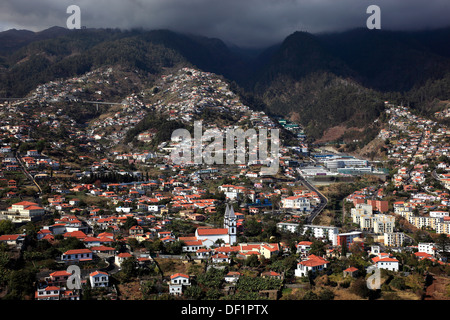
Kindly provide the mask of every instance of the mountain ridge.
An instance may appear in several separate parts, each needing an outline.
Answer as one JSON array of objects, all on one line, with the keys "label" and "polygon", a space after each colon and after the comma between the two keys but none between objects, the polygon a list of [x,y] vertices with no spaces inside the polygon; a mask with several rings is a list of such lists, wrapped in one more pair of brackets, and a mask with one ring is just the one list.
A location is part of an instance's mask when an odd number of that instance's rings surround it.
[{"label": "mountain ridge", "polygon": [[[70,77],[104,65],[121,65],[127,68],[140,70],[151,75],[159,74],[163,69],[174,65],[195,66],[202,70],[222,75],[231,82],[233,87],[258,108],[280,116],[296,115],[313,137],[318,138],[330,127],[340,125],[364,127],[372,122],[383,110],[382,102],[387,99],[404,101],[423,111],[436,110],[435,99],[448,101],[450,92],[446,78],[450,71],[450,47],[445,40],[450,38],[450,28],[412,32],[356,29],[340,33],[314,34],[298,31],[289,35],[281,42],[270,47],[250,52],[240,48],[231,47],[220,39],[179,33],[168,30],[134,30],[100,29],[71,30],[55,27],[37,33],[21,30],[10,30],[0,33],[0,91],[2,96],[24,96],[38,84],[57,78]],[[427,86],[437,93],[417,95]]]}]

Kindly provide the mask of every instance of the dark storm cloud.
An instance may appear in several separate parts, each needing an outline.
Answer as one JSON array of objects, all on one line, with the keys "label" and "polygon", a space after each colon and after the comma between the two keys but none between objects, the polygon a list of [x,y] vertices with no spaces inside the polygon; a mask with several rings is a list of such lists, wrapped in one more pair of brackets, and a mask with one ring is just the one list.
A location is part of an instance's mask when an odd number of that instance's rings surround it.
[{"label": "dark storm cloud", "polygon": [[68,16],[65,9],[72,4],[80,6],[82,25],[89,27],[127,28],[140,27],[148,29],[170,29],[176,31],[199,34],[211,37],[216,37],[243,46],[267,45],[281,40],[294,31],[302,30],[314,33],[332,31],[337,31],[366,26],[366,19],[370,16],[365,12],[369,5],[378,5],[381,9],[381,28],[385,29],[406,30],[449,26],[450,1],[446,0],[297,0],[152,0],[134,0],[130,1],[118,0],[41,0],[37,1],[25,0],[2,0],[0,7],[0,28],[4,30],[11,28],[32,30],[37,31],[56,25],[65,27]]}]

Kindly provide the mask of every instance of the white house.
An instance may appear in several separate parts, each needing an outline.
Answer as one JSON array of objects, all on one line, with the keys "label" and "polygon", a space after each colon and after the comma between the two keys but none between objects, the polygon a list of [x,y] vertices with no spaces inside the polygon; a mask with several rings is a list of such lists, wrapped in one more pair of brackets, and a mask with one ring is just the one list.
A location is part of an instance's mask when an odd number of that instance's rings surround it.
[{"label": "white house", "polygon": [[308,212],[311,210],[310,201],[307,197],[299,195],[300,196],[292,196],[285,198],[281,200],[282,203],[282,207],[288,209],[292,209],[304,212]]},{"label": "white house", "polygon": [[207,258],[211,255],[212,251],[211,249],[202,248],[196,251],[196,256],[198,259],[202,259]]},{"label": "white house", "polygon": [[91,250],[87,249],[75,249],[73,250],[69,250],[63,253],[61,257],[62,262],[63,261],[69,262],[74,262],[91,261],[93,258],[93,253]]},{"label": "white house", "polygon": [[216,253],[218,254],[215,254],[211,257],[212,261],[212,263],[221,263],[225,262],[229,264],[231,261],[231,259],[226,255],[220,253]]},{"label": "white house", "polygon": [[116,208],[116,212],[129,213],[131,212],[132,208],[130,207],[120,207],[120,206]]},{"label": "white house", "polygon": [[115,256],[115,264],[120,267],[124,260],[129,258],[133,257],[130,253],[124,252],[125,253],[121,253]]},{"label": "white house", "polygon": [[296,277],[300,277],[307,276],[310,271],[313,273],[320,271],[324,269],[328,266],[329,261],[326,260],[321,257],[314,255],[309,255],[306,260],[301,261],[297,264],[297,268],[295,270],[295,275]]},{"label": "white house", "polygon": [[60,300],[60,298],[61,288],[60,288],[56,286],[48,286],[44,288],[38,288],[36,292],[35,293],[35,299],[38,300]]},{"label": "white house", "polygon": [[235,272],[231,271],[227,273],[227,274],[224,278],[225,282],[230,283],[237,282],[239,278],[242,274],[238,272]]},{"label": "white house", "polygon": [[5,243],[9,246],[23,247],[22,246],[25,239],[25,236],[21,234],[7,234],[5,235],[1,235],[0,237],[0,241],[1,243]]},{"label": "white house", "polygon": [[419,243],[418,246],[418,252],[424,252],[433,256],[435,256],[436,248],[436,247],[435,243]]},{"label": "white house", "polygon": [[191,285],[189,276],[185,274],[180,273],[176,273],[171,276],[170,279],[169,289],[169,293],[173,295],[181,295],[183,292],[183,286],[189,286]]},{"label": "white house", "polygon": [[430,213],[430,217],[438,218],[442,218],[447,217],[449,216],[449,212],[447,211],[431,211]]},{"label": "white house", "polygon": [[393,271],[398,271],[399,269],[399,262],[397,259],[388,257],[382,258],[378,257],[373,258],[372,260],[377,268],[382,269]]},{"label": "white house", "polygon": [[296,253],[301,255],[302,256],[307,256],[308,253],[311,248],[312,242],[308,241],[300,241],[296,246],[297,250]]},{"label": "white house", "polygon": [[182,251],[185,252],[197,252],[199,249],[204,248],[203,242],[200,240],[186,240],[178,239],[181,240],[184,242],[184,246],[182,247]]},{"label": "white house", "polygon": [[101,287],[108,287],[109,283],[109,277],[108,273],[99,271],[95,271],[91,273],[90,273],[89,277],[90,283],[92,288]]}]

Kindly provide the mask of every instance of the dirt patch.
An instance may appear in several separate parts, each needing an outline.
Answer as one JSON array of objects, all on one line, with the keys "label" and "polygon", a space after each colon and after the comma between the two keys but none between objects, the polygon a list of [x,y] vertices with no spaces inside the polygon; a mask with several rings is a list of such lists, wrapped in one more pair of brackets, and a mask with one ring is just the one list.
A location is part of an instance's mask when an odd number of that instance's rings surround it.
[{"label": "dirt patch", "polygon": [[431,285],[427,287],[425,294],[425,300],[450,300],[450,294],[449,296],[448,291],[450,284],[450,280],[448,277],[438,276],[433,276],[433,281]]},{"label": "dirt patch", "polygon": [[352,293],[347,290],[344,289],[340,290],[339,289],[333,291],[335,295],[334,300],[366,300],[357,295]]},{"label": "dirt patch", "polygon": [[387,149],[387,147],[382,139],[376,138],[365,146],[358,152],[358,156],[362,157],[368,160],[382,160],[387,156],[386,151],[383,151],[383,149]]},{"label": "dirt patch", "polygon": [[341,138],[345,133],[350,131],[357,132],[362,132],[365,128],[349,127],[344,126],[340,125],[342,126],[335,126],[330,128],[326,130],[321,138],[315,141],[315,143],[324,143],[332,141],[335,141]]},{"label": "dirt patch", "polygon": [[315,223],[319,225],[331,226],[333,225],[335,220],[335,213],[329,210],[324,210],[323,212],[319,214],[316,218]]},{"label": "dirt patch", "polygon": [[326,130],[321,138],[315,141],[315,143],[323,143],[337,140],[338,139],[343,135],[348,128],[344,126],[334,126],[336,127],[332,127]]},{"label": "dirt patch", "polygon": [[175,259],[155,259],[157,262],[164,276],[167,277],[171,276],[172,274],[179,273],[189,274],[191,270],[190,271],[190,266],[191,266],[196,263],[189,262],[191,263],[189,263],[183,260]]},{"label": "dirt patch", "polygon": [[118,285],[118,289],[120,293],[120,299],[123,300],[142,300],[143,296],[140,289],[140,285],[139,281],[134,281],[127,283]]}]

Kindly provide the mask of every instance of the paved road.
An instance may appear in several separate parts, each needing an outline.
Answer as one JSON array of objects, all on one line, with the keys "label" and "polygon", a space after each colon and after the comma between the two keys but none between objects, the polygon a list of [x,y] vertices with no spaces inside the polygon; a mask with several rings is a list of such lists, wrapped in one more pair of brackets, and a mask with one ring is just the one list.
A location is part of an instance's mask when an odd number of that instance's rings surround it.
[{"label": "paved road", "polygon": [[38,189],[40,193],[41,194],[42,194],[42,190],[40,186],[33,177],[27,170],[21,159],[21,158],[18,152],[16,150],[15,155],[15,156],[22,169],[22,170],[24,173]]},{"label": "paved road", "polygon": [[299,175],[297,179],[297,181],[301,181],[303,185],[305,185],[310,191],[314,191],[318,194],[321,201],[319,205],[314,209],[306,219],[306,223],[308,224],[312,224],[313,220],[317,217],[317,215],[321,213],[327,205],[328,203],[328,199],[312,184],[307,180],[300,174],[299,169],[297,169]]}]

